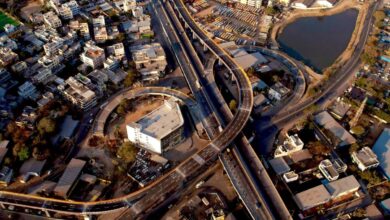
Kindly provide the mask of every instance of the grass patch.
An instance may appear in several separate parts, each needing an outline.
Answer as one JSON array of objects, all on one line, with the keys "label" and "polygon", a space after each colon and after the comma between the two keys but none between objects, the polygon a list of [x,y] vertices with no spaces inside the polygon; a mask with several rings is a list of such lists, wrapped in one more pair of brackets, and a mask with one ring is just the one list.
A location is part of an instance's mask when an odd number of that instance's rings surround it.
[{"label": "grass patch", "polygon": [[19,24],[18,21],[16,21],[10,17],[5,14],[4,12],[0,11],[0,31],[3,31],[4,30],[4,26],[7,24],[11,24],[17,26]]}]

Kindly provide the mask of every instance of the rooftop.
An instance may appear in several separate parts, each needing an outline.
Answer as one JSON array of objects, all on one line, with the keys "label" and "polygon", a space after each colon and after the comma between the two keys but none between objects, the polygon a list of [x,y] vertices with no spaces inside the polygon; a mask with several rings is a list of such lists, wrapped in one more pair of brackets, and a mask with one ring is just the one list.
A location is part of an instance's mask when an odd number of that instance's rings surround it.
[{"label": "rooftop", "polygon": [[62,197],[66,198],[68,193],[70,189],[82,170],[86,162],[82,160],[76,159],[73,158],[70,162],[66,168],[66,169],[61,177],[58,182],[57,185],[54,190],[55,194]]},{"label": "rooftop", "polygon": [[352,144],[356,142],[356,139],[337,122],[327,111],[322,111],[324,112],[319,113],[313,117],[315,121],[319,126],[321,126],[333,133],[333,134],[341,140],[341,142],[338,146],[343,146]]},{"label": "rooftop", "polygon": [[379,162],[375,153],[368,147],[363,147],[362,149],[356,152],[353,152],[353,153],[360,162],[366,166],[370,166],[371,165],[376,164]]},{"label": "rooftop", "polygon": [[236,57],[234,59],[243,69],[247,69],[253,66],[258,64],[267,63],[268,61],[263,55],[258,52],[255,53],[249,54],[247,54],[242,56]]},{"label": "rooftop", "polygon": [[335,181],[325,184],[325,186],[330,194],[332,195],[332,198],[336,198],[338,197],[354,191],[361,187],[359,183],[353,175],[351,175],[346,177],[345,177]]},{"label": "rooftop", "polygon": [[390,158],[390,130],[389,128],[385,128],[375,143],[372,149],[375,154],[376,154],[380,163],[380,166],[386,174],[387,178],[390,178],[390,166],[389,162]]},{"label": "rooftop", "polygon": [[148,114],[144,116],[136,122],[130,124],[127,126],[139,127],[143,133],[148,134],[148,135],[158,139],[161,139],[184,124],[184,120],[181,113],[180,107],[174,100],[170,99],[170,100],[164,102],[164,104],[158,108]]},{"label": "rooftop", "polygon": [[297,204],[301,210],[305,210],[327,202],[331,199],[331,195],[330,194],[327,190],[324,185],[321,185],[314,187],[299,193],[294,196],[294,198]]}]

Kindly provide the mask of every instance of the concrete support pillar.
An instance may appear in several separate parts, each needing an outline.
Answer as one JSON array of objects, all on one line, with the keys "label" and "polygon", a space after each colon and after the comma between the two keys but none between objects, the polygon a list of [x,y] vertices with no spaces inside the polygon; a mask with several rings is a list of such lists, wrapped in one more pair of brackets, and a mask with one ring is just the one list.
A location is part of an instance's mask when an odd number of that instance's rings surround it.
[{"label": "concrete support pillar", "polygon": [[49,211],[45,209],[43,210],[45,214],[48,218],[51,218],[51,216],[49,212],[47,212]]},{"label": "concrete support pillar", "polygon": [[203,43],[203,50],[205,53],[208,49],[205,43]]},{"label": "concrete support pillar", "polygon": [[192,33],[192,38],[193,40],[197,40],[197,37],[195,33],[194,32],[190,32]]},{"label": "concrete support pillar", "polygon": [[219,66],[223,65],[222,60],[220,59],[218,59],[218,64]]}]

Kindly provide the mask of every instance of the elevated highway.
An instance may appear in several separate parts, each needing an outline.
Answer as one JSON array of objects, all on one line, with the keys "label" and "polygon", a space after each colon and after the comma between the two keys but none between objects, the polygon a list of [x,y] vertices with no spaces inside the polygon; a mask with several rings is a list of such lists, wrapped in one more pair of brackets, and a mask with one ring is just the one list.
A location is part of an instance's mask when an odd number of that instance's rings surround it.
[{"label": "elevated highway", "polygon": [[[124,196],[112,199],[90,202],[69,201],[65,200],[36,196],[20,193],[16,193],[4,191],[0,191],[0,207],[5,208],[10,205],[24,208],[42,210],[50,217],[50,212],[75,215],[81,215],[102,214],[129,207],[131,207],[133,216],[137,216],[142,213],[145,209],[165,199],[182,188],[184,183],[200,173],[206,169],[210,163],[216,161],[218,156],[235,138],[242,130],[250,116],[253,100],[251,85],[244,71],[236,64],[232,60],[227,54],[223,53],[219,57],[232,73],[237,80],[240,92],[239,105],[235,116],[222,132],[217,135],[209,144],[162,177],[142,189]],[[169,95],[180,98],[179,94],[174,94],[173,90],[146,87],[144,88],[139,88],[133,91],[123,91],[114,97],[110,98],[102,108],[93,127],[95,134],[103,134],[105,121],[111,112],[120,102],[124,98],[129,98],[126,95],[135,97],[148,94],[160,95]],[[210,48],[216,47],[214,43],[210,40],[206,42]]]}]

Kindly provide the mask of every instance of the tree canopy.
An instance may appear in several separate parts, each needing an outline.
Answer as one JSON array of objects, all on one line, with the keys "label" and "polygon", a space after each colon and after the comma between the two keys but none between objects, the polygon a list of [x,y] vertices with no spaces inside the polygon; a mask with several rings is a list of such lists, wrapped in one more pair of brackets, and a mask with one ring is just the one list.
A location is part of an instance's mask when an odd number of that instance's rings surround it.
[{"label": "tree canopy", "polygon": [[133,162],[135,160],[137,152],[137,148],[130,142],[124,142],[120,147],[117,153],[117,156],[124,160],[127,163]]},{"label": "tree canopy", "polygon": [[52,119],[47,117],[43,117],[38,123],[37,128],[39,132],[41,135],[53,133],[56,129],[56,122]]}]

